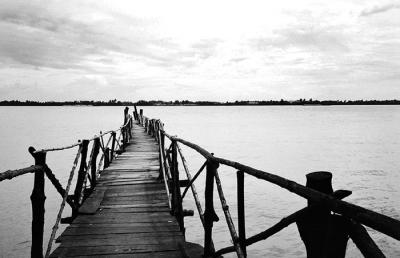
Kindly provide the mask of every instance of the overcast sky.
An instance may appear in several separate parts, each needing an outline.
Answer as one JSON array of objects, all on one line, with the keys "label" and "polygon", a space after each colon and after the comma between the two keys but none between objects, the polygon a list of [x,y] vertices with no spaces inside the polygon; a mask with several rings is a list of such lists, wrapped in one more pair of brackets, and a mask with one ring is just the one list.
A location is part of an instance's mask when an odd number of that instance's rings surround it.
[{"label": "overcast sky", "polygon": [[98,1],[36,1],[0,0],[0,100],[13,99],[26,100],[103,100],[114,99],[135,101],[141,99],[173,100],[178,99],[201,100],[294,99],[303,98],[326,99],[400,99],[400,1],[329,0],[325,1],[298,0],[260,1],[187,1],[148,1]]}]

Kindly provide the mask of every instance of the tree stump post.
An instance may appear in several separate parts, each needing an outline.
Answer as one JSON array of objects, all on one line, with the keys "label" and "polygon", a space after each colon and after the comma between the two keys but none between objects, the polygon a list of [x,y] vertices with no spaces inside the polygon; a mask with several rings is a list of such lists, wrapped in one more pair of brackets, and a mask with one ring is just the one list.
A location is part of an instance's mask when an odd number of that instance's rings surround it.
[{"label": "tree stump post", "polygon": [[[308,258],[336,258],[345,257],[345,254],[348,237],[347,231],[344,226],[344,222],[342,216],[332,215],[330,210],[326,207],[320,206],[311,210],[301,219],[297,223],[298,228],[301,238],[305,244]],[[333,194],[332,183],[332,175],[330,172],[320,171],[307,174],[307,180],[306,187],[328,194]],[[318,204],[308,200],[308,206],[316,205]]]},{"label": "tree stump post", "polygon": [[[43,257],[43,237],[44,225],[45,203],[46,198],[44,190],[45,185],[44,174],[44,170],[40,170],[35,172],[34,179],[34,185],[32,193],[30,197],[32,206],[32,227],[31,225],[32,233],[31,257]],[[35,161],[35,165],[39,165],[46,166],[46,152],[41,152],[35,153],[35,148],[29,146],[28,150],[33,157]]]}]

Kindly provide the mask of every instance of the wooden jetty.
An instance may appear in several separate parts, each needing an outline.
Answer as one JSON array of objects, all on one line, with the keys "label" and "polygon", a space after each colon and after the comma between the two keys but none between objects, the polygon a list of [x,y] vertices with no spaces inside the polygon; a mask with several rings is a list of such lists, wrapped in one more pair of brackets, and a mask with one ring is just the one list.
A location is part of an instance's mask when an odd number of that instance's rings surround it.
[{"label": "wooden jetty", "polygon": [[90,256],[124,257],[174,257],[200,257],[202,253],[202,248],[197,248],[197,256],[193,254],[193,244],[186,244],[184,236],[175,217],[171,215],[165,185],[159,177],[160,166],[159,159],[159,146],[153,137],[149,136],[141,126],[134,124],[132,128],[132,138],[126,146],[125,151],[114,160],[110,166],[103,170],[94,190],[79,209],[78,214],[71,224],[57,239],[61,244],[49,257]]},{"label": "wooden jetty", "polygon": [[[0,173],[0,181],[29,173],[34,173],[34,185],[31,197],[32,207],[32,236],[31,257],[87,257],[92,256],[115,257],[217,257],[234,251],[240,257],[247,257],[247,247],[257,242],[267,239],[292,223],[296,223],[300,236],[304,243],[308,258],[324,257],[328,258],[345,257],[347,241],[350,237],[365,257],[386,257],[364,228],[367,226],[400,241],[400,221],[342,200],[352,193],[347,190],[332,190],[332,173],[321,171],[307,174],[307,182],[305,186],[268,172],[264,171],[233,161],[218,157],[192,142],[170,135],[164,131],[163,123],[157,119],[150,119],[143,115],[143,109],[138,113],[136,108],[131,116],[127,107],[124,111],[124,123],[119,129],[104,132],[90,139],[83,140],[69,146],[39,150],[30,146],[29,150],[36,163],[30,167]],[[244,194],[245,182],[244,173],[276,185],[308,200],[308,206],[284,217],[275,224],[252,236],[246,236],[245,198]],[[62,197],[60,208],[45,252],[43,252],[43,239],[45,194],[44,189],[45,175]],[[46,163],[46,154],[53,151],[60,151],[77,147],[77,152],[66,187],[62,186]],[[193,211],[183,209],[182,202],[189,190],[192,192],[199,217],[204,229],[204,248],[199,245],[185,242],[185,230],[184,217],[193,215]],[[221,165],[234,168],[237,179],[237,231],[225,197],[218,171]],[[216,188],[230,236],[233,244],[215,251],[212,237],[212,227],[219,219],[214,209],[214,186]],[[194,176],[190,172],[180,146],[184,145],[198,152],[206,160]],[[203,210],[194,182],[202,173],[205,174],[205,206]],[[72,217],[61,218],[66,203],[72,208]],[[59,223],[69,223],[68,228],[56,238]],[[73,195],[69,193],[76,169],[77,173]],[[53,248],[53,243],[59,243],[57,247]]]}]

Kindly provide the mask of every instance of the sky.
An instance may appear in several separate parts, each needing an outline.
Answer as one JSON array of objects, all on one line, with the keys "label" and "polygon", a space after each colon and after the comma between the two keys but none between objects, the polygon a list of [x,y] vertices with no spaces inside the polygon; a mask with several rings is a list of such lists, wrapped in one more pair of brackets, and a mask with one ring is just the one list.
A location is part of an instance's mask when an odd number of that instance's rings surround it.
[{"label": "sky", "polygon": [[289,99],[400,99],[400,1],[329,0],[229,1],[217,0],[147,1],[104,1],[58,0],[48,1],[26,0],[0,0],[0,100],[105,100],[114,99],[130,101],[145,100],[208,100],[215,101]]}]

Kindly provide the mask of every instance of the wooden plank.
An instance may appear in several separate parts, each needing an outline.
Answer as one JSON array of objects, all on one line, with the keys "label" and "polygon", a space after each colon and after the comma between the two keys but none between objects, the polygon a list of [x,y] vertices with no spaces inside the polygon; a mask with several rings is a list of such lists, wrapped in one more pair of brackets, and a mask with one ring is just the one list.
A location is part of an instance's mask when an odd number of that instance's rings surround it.
[{"label": "wooden plank", "polygon": [[[163,251],[161,252],[141,253],[135,253],[134,256],[131,254],[113,254],[112,257],[119,258],[133,258],[131,257],[138,258],[150,258],[148,257],[155,258],[178,258],[187,257],[183,255],[181,251]],[[93,256],[73,256],[76,258],[84,258],[91,257]],[[202,258],[202,256],[200,255],[195,257]]]},{"label": "wooden plank", "polygon": [[168,206],[150,207],[126,207],[118,208],[114,206],[115,207],[109,208],[100,208],[102,209],[98,212],[101,213],[143,213],[160,212],[168,212],[170,211]]},{"label": "wooden plank", "polygon": [[92,193],[89,198],[87,198],[83,204],[79,209],[79,213],[82,214],[92,214],[96,213],[97,209],[100,207],[100,203],[102,202],[104,195],[106,191],[105,189],[95,189]]},{"label": "wooden plank", "polygon": [[165,189],[158,189],[160,190],[155,190],[143,191],[139,190],[135,191],[131,191],[127,192],[128,191],[124,191],[118,192],[120,191],[107,192],[104,194],[108,197],[127,196],[148,195],[160,195],[165,197],[166,193],[167,194]]},{"label": "wooden plank", "polygon": [[73,247],[73,248],[61,246],[54,251],[51,257],[74,257],[79,255],[88,256],[112,255],[119,254],[128,254],[145,253],[149,253],[148,257],[152,257],[154,252],[177,251],[181,249],[178,244],[172,245],[173,244],[145,245],[138,245],[133,244],[129,245],[124,245],[116,246],[118,245],[108,246],[107,245],[91,246]]},{"label": "wooden plank", "polygon": [[[166,212],[161,212],[153,213],[155,212],[148,214],[142,214],[138,213],[133,216],[124,215],[120,215],[120,213],[115,213],[111,215],[110,214],[94,215],[86,215],[78,216],[73,222],[73,224],[92,224],[113,223],[118,224],[138,222],[166,222],[173,221],[174,218]],[[170,216],[164,216],[168,214]]]},{"label": "wooden plank", "polygon": [[175,221],[170,221],[166,222],[135,222],[120,224],[112,223],[92,224],[70,224],[68,228],[74,227],[77,228],[109,228],[128,227],[134,227],[147,226],[151,227],[170,226],[174,226],[179,224]]},{"label": "wooden plank", "polygon": [[135,226],[129,226],[124,225],[122,226],[106,227],[100,226],[88,227],[69,227],[60,235],[63,236],[92,235],[114,234],[135,233],[143,233],[150,234],[155,232],[159,233],[164,232],[168,232],[168,233],[180,235],[179,226],[177,225],[160,224],[156,225],[152,224],[145,224],[143,226],[139,224],[135,224]]},{"label": "wooden plank", "polygon": [[183,241],[183,235],[176,232],[160,232],[158,233],[135,233],[113,234],[96,234],[89,237],[86,235],[77,235],[63,236],[58,239],[58,241],[62,241],[64,247],[73,246],[88,246],[111,245],[130,245],[133,243],[136,245],[145,245],[168,244],[174,244],[179,243]]}]

